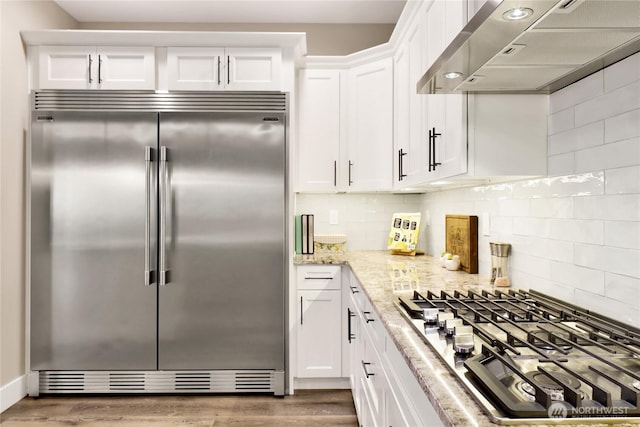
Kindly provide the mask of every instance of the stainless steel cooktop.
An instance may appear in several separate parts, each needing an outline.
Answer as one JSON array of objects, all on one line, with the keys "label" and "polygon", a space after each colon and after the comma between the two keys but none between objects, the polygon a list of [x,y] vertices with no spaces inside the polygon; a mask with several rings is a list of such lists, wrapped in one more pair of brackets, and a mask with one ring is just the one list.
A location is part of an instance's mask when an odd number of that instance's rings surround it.
[{"label": "stainless steel cooktop", "polygon": [[502,424],[559,422],[594,421],[614,424],[640,417],[640,330],[534,291],[528,292],[511,290],[507,293],[497,290],[493,292],[414,293],[412,298],[399,298],[395,305],[425,342],[432,347],[494,421]]}]

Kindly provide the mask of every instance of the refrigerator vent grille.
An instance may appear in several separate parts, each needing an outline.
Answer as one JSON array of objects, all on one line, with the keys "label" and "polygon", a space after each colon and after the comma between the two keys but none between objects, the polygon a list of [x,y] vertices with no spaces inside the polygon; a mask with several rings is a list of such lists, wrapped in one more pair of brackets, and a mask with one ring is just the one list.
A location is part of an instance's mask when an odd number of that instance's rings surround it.
[{"label": "refrigerator vent grille", "polygon": [[186,111],[190,112],[207,111],[223,112],[246,111],[255,111],[286,112],[287,105],[285,93],[277,92],[177,92],[165,93],[126,91],[61,91],[50,90],[33,92],[32,97],[32,107],[34,111],[121,111],[170,112]]},{"label": "refrigerator vent grille", "polygon": [[44,394],[67,393],[196,393],[275,392],[274,371],[269,370],[261,371],[245,371],[222,370],[218,371],[88,371],[80,372],[58,371],[41,371],[39,384],[40,388],[39,392]]},{"label": "refrigerator vent grille", "polygon": [[52,393],[74,393],[85,392],[85,377],[84,373],[78,372],[51,372],[46,375],[42,375],[40,378],[40,389],[44,390],[45,389]]}]

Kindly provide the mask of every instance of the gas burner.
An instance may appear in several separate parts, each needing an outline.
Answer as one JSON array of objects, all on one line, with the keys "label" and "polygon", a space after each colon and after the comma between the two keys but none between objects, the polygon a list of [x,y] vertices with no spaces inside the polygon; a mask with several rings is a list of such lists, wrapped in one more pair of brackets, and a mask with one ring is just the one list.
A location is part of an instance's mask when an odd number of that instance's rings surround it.
[{"label": "gas burner", "polygon": [[[542,372],[536,371],[525,373],[526,377],[537,382],[543,390],[550,394],[552,401],[564,401],[564,391],[562,387]],[[516,388],[520,391],[523,397],[530,401],[535,401],[535,389],[532,384],[525,381],[522,381],[517,384]],[[561,380],[565,383],[576,389],[580,387],[581,383],[576,379],[570,376],[554,372],[554,376]]]},{"label": "gas burner", "polygon": [[559,348],[566,351],[573,349],[573,345],[569,344],[562,340],[555,340],[554,342],[554,337],[559,337],[565,339],[569,339],[569,334],[563,331],[555,331],[551,334],[545,331],[541,330],[537,330],[530,332],[534,337],[533,341],[531,344],[540,349],[551,351],[557,349],[539,339],[543,339],[549,342],[553,343]]}]

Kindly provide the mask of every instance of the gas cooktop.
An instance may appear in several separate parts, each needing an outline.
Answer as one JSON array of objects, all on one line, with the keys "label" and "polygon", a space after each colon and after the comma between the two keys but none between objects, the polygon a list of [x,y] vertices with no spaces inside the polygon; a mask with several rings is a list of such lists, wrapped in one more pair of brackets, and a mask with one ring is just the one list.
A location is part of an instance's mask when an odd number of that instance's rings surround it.
[{"label": "gas cooktop", "polygon": [[527,423],[569,422],[593,420],[603,423],[638,422],[640,415],[640,330],[534,291],[511,290],[507,293],[497,290],[492,292],[422,293],[414,292],[412,298],[399,297],[396,306],[426,343],[431,346],[465,386],[492,419],[501,424]]}]

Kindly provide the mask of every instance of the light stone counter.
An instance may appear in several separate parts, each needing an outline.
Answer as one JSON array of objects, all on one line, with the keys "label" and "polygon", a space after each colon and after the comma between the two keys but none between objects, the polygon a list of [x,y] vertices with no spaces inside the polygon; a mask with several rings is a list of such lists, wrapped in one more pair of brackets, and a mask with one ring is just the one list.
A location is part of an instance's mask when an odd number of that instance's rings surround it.
[{"label": "light stone counter", "polygon": [[[386,329],[417,379],[421,387],[445,424],[449,426],[491,426],[495,425],[436,354],[410,327],[393,304],[399,296],[411,296],[414,289],[401,289],[393,284],[394,269],[405,269],[416,282],[415,290],[424,291],[430,290],[438,294],[442,289],[450,292],[472,290],[478,291],[495,289],[485,278],[459,271],[448,271],[440,266],[437,259],[427,256],[408,257],[404,256],[394,256],[385,251],[346,252],[343,259],[338,260],[334,259],[323,262],[335,264],[347,263],[375,308]],[[304,260],[295,260],[296,264],[322,263],[312,261],[312,256]],[[621,426],[640,426],[639,422],[615,425]],[[577,419],[573,425],[608,425],[604,424],[581,424]],[[558,426],[556,422],[549,426]]]}]

